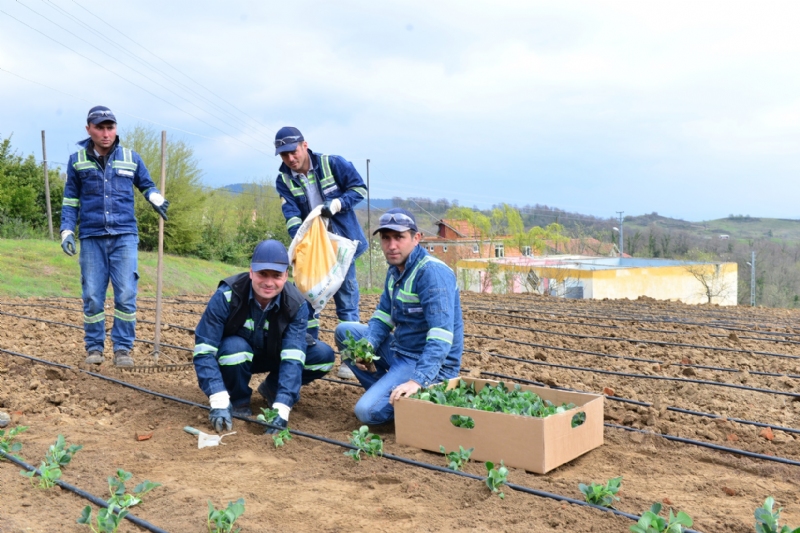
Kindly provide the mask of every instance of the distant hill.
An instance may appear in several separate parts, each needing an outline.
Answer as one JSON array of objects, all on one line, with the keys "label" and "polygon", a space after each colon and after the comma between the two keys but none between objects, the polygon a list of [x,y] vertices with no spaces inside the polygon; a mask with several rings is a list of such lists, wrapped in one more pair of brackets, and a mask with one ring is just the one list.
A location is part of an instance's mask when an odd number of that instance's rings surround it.
[{"label": "distant hill", "polygon": [[632,230],[644,230],[649,227],[657,227],[663,230],[682,230],[703,238],[728,238],[738,240],[750,240],[762,238],[794,242],[800,242],[800,220],[752,217],[748,215],[731,215],[725,218],[699,222],[691,222],[659,216],[656,212],[648,215],[632,216],[625,216],[624,223],[626,232]]}]

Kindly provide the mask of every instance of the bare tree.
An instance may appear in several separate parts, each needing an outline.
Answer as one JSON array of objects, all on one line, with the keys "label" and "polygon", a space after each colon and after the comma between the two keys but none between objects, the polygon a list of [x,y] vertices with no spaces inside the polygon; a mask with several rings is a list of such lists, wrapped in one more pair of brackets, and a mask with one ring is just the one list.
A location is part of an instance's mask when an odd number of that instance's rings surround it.
[{"label": "bare tree", "polygon": [[721,299],[729,296],[735,285],[725,278],[721,262],[707,262],[710,256],[708,253],[697,250],[693,250],[690,256],[698,263],[687,264],[684,268],[699,282],[702,287],[701,294],[706,297],[708,304],[714,303],[714,299]]}]

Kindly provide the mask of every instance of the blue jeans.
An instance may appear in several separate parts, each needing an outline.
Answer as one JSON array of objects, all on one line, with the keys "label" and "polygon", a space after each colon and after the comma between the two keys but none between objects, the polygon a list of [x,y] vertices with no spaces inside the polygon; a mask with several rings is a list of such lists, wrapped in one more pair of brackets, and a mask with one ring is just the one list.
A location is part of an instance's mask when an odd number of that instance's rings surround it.
[{"label": "blue jeans", "polygon": [[81,269],[82,294],[84,313],[85,347],[87,351],[103,351],[105,339],[105,314],[104,307],[109,280],[111,281],[114,295],[114,321],[111,333],[114,350],[132,350],[135,337],[136,313],[136,301],[138,278],[138,236],[133,233],[113,236],[80,238],[80,251],[79,262]]},{"label": "blue jeans", "polygon": [[[243,360],[234,364],[223,364],[219,366],[220,371],[225,388],[229,393],[231,404],[235,406],[249,406],[252,390],[249,385],[252,375],[251,369],[252,365],[253,349],[246,340],[238,336],[224,337],[217,353],[218,358],[233,354],[248,354],[250,360]],[[288,375],[284,376],[282,381],[292,391],[292,405],[299,400],[299,390],[301,385],[305,385],[323,376],[332,368],[335,357],[332,347],[320,341],[313,346],[306,349],[306,359],[301,371],[297,372],[292,366],[288,367]],[[281,373],[280,369],[269,373],[266,379],[268,387],[274,394],[278,389]]]},{"label": "blue jeans", "polygon": [[[356,404],[355,409],[355,414],[362,423],[370,425],[380,424],[393,420],[394,416],[394,408],[389,402],[389,397],[394,388],[411,380],[414,376],[417,360],[395,352],[391,348],[392,334],[374,351],[381,358],[374,362],[377,371],[373,373],[360,370],[349,359],[345,361],[366,391]],[[363,324],[343,323],[335,329],[335,340],[340,353],[348,330],[356,340],[365,336],[368,330],[368,326]],[[458,371],[453,374],[446,369],[441,369],[437,377],[437,381],[442,381],[458,376]]]},{"label": "blue jeans", "polygon": [[359,322],[360,318],[359,313],[359,301],[360,299],[359,288],[356,275],[356,265],[354,258],[347,272],[344,280],[339,290],[335,293],[333,298],[335,303],[337,316],[340,322]]}]

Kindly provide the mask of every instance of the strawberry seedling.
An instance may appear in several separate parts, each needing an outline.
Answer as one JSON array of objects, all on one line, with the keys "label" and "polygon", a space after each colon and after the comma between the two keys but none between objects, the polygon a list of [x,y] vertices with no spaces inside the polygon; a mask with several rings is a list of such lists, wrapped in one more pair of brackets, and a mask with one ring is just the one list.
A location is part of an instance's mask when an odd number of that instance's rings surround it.
[{"label": "strawberry seedling", "polygon": [[383,456],[383,443],[380,437],[375,434],[369,433],[368,426],[364,425],[357,430],[354,430],[349,440],[352,445],[357,448],[343,453],[345,455],[351,457],[357,462],[361,460],[360,454],[363,452],[368,456]]},{"label": "strawberry seedling", "polygon": [[756,533],[800,533],[800,527],[793,529],[787,525],[781,526],[779,524],[780,512],[784,509],[780,508],[773,513],[773,508],[775,501],[773,497],[769,496],[766,499],[762,507],[756,508],[755,513],[755,520],[756,518],[755,529]]},{"label": "strawberry seedling", "polygon": [[92,523],[92,506],[86,506],[76,523],[88,525],[94,533],[116,533],[122,521],[129,513],[130,508],[142,503],[141,496],[162,485],[146,480],[135,487],[132,494],[126,492],[125,483],[132,478],[132,473],[119,469],[115,478],[111,475],[108,479],[110,497],[107,501],[108,507],[99,510],[96,519],[96,527]]},{"label": "strawberry seedling", "polygon": [[507,482],[508,470],[504,465],[502,459],[501,462],[495,469],[495,464],[491,462],[486,462],[485,466],[487,470],[487,477],[485,481],[486,485],[493,493],[497,493],[501,499],[504,499],[504,493],[499,489]]},{"label": "strawberry seedling", "polygon": [[454,471],[458,471],[468,462],[472,452],[473,452],[474,448],[464,449],[463,446],[459,446],[459,450],[447,453],[444,446],[440,446],[440,450],[445,456],[448,461],[448,468]]},{"label": "strawberry seedling", "polygon": [[613,502],[621,500],[616,495],[620,488],[622,476],[611,479],[604,484],[593,483],[589,486],[579,482],[579,489],[584,495],[587,503],[604,507],[613,508]]},{"label": "strawberry seedling", "polygon": [[288,428],[282,430],[278,433],[272,436],[273,441],[276,448],[283,446],[287,442],[292,439],[291,433]]},{"label": "strawberry seedling", "polygon": [[[53,487],[62,474],[61,467],[66,466],[71,460],[74,454],[83,447],[80,445],[73,445],[67,446],[63,435],[58,435],[56,443],[50,446],[39,468],[40,478],[39,487],[45,489]],[[21,471],[20,474],[30,478],[33,484],[36,474],[34,471]]]},{"label": "strawberry seedling", "polygon": [[[22,450],[22,443],[18,442],[14,442],[15,437],[29,428],[28,426],[17,426],[8,430],[0,430],[0,450],[8,454],[14,455]],[[0,460],[4,460],[4,458],[0,456]]]},{"label": "strawberry seedling", "polygon": [[257,416],[257,420],[264,422],[270,425],[274,419],[278,416],[278,409],[273,409],[261,408],[262,413]]},{"label": "strawberry seedling", "polygon": [[232,528],[236,519],[243,515],[245,510],[245,503],[243,497],[234,502],[229,502],[226,509],[216,510],[211,501],[208,501],[208,512],[207,521],[208,533],[233,533],[237,533],[242,529],[238,529],[234,532]]},{"label": "strawberry seedling", "polygon": [[692,519],[684,512],[679,512],[676,516],[670,508],[668,519],[665,519],[659,515],[662,507],[660,503],[654,503],[649,510],[643,513],[637,524],[630,526],[630,530],[634,533],[682,533],[685,527],[691,527],[693,523]]},{"label": "strawberry seedling", "polygon": [[381,358],[374,353],[372,346],[366,338],[355,339],[350,331],[346,331],[346,338],[343,342],[344,347],[341,352],[343,359],[351,359],[352,361],[360,363],[367,367],[370,371],[374,371],[374,364],[373,362]]}]

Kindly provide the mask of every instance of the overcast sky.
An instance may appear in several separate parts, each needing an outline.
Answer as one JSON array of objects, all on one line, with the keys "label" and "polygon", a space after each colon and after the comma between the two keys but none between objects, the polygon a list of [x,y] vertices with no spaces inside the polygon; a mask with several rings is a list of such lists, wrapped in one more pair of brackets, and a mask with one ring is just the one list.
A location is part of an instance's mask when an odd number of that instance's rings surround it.
[{"label": "overcast sky", "polygon": [[440,0],[308,2],[304,1],[0,0],[0,138],[10,136],[17,152],[41,159],[41,130],[47,131],[48,159],[63,166],[85,133],[85,116],[90,106],[103,103],[115,111],[121,131],[141,123],[192,145],[208,186],[275,178],[280,161],[271,146],[275,131],[286,124],[300,128],[314,151],[345,156],[364,174],[369,157],[372,198],[420,197],[456,199],[463,205],[485,208],[503,202],[519,206],[537,203],[604,217],[651,213],[699,221],[739,214],[800,219],[800,30],[800,2],[673,1],[581,2],[515,0]]}]

